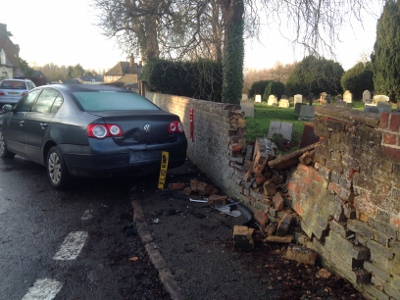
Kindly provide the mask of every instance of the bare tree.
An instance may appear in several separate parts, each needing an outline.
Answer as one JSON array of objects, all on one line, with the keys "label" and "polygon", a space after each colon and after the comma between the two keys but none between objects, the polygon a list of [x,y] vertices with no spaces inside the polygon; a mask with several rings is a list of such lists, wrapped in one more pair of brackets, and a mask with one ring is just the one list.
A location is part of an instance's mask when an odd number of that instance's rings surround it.
[{"label": "bare tree", "polygon": [[296,45],[301,45],[305,56],[311,54],[318,57],[328,52],[334,55],[334,45],[340,38],[342,26],[353,21],[362,21],[362,15],[364,11],[371,13],[376,6],[378,1],[381,8],[387,0],[224,0],[92,0],[94,6],[99,13],[99,25],[103,30],[106,36],[117,37],[121,47],[128,53],[136,53],[141,55],[143,62],[152,57],[161,57],[182,59],[211,58],[217,61],[222,61],[224,73],[223,98],[225,102],[238,103],[240,99],[243,81],[244,37],[258,37],[259,28],[263,25],[260,17],[268,15],[268,22],[278,24],[283,28],[291,30],[293,35],[288,38]]}]

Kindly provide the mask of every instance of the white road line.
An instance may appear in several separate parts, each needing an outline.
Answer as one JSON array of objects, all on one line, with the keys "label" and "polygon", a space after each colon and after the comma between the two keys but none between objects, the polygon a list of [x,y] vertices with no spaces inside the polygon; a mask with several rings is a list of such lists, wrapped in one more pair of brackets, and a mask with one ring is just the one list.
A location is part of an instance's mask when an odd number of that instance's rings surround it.
[{"label": "white road line", "polygon": [[57,281],[52,279],[46,278],[44,279],[37,279],[33,286],[29,288],[29,289],[26,295],[21,299],[24,300],[49,300],[54,299],[57,294],[61,289],[63,287],[63,283]]},{"label": "white road line", "polygon": [[56,260],[72,260],[76,259],[83,247],[88,237],[88,232],[84,231],[77,231],[75,232],[71,232],[65,239],[58,252],[54,255],[53,259]]}]

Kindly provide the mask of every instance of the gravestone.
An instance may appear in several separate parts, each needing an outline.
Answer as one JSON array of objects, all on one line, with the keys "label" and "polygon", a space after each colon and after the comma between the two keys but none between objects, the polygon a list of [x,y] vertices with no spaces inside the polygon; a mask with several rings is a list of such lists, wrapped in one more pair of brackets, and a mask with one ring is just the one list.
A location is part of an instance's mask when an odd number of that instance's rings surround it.
[{"label": "gravestone", "polygon": [[301,94],[298,94],[294,95],[294,104],[298,103],[302,103],[303,102],[303,98],[302,100],[303,96]]},{"label": "gravestone", "polygon": [[242,101],[247,101],[248,99],[248,95],[246,94],[242,94]]},{"label": "gravestone", "polygon": [[319,136],[316,135],[314,131],[314,123],[310,122],[306,122],[304,127],[302,136],[299,148],[303,148],[313,144],[319,141]]},{"label": "gravestone", "polygon": [[320,92],[320,99],[319,99],[321,103],[326,103],[327,92],[326,94],[326,92],[322,92],[321,94]]},{"label": "gravestone", "polygon": [[348,90],[346,90],[343,95],[343,101],[347,103],[352,103],[352,93]]},{"label": "gravestone", "polygon": [[379,113],[386,112],[390,113],[392,109],[392,104],[389,102],[379,102],[378,101],[377,106],[379,110]]},{"label": "gravestone", "polygon": [[295,103],[295,107],[294,111],[295,109],[295,114],[300,115],[302,105],[303,106],[307,104],[303,103]]},{"label": "gravestone", "polygon": [[369,90],[365,90],[363,93],[363,97],[362,99],[363,103],[367,103],[371,102],[372,98],[371,100],[371,92]]},{"label": "gravestone", "polygon": [[279,122],[271,121],[270,124],[267,138],[269,139],[272,138],[274,134],[281,134],[284,139],[290,142],[292,139],[293,127],[293,123],[287,122]]},{"label": "gravestone", "polygon": [[314,98],[314,94],[313,93],[309,93],[309,95],[307,97],[307,101],[308,101],[310,106],[312,106],[312,105]]},{"label": "gravestone", "polygon": [[301,108],[300,115],[298,119],[298,120],[303,121],[313,121],[315,116],[315,107],[313,106],[306,105],[302,105]]},{"label": "gravestone", "polygon": [[255,98],[255,103],[261,103],[261,95],[256,95]]},{"label": "gravestone", "polygon": [[389,100],[390,100],[388,96],[384,95],[375,95],[373,98],[373,102],[377,103],[380,102],[389,102]]},{"label": "gravestone", "polygon": [[328,94],[326,97],[326,100],[329,105],[332,101],[332,95]]},{"label": "gravestone", "polygon": [[275,95],[270,95],[268,99],[267,105],[271,106],[275,106],[278,105],[278,101]]},{"label": "gravestone", "polygon": [[287,99],[281,99],[279,102],[279,107],[284,108],[289,108],[290,106],[289,100]]},{"label": "gravestone", "polygon": [[244,114],[245,117],[249,117],[254,118],[254,104],[253,102],[245,101],[240,102],[241,110]]}]

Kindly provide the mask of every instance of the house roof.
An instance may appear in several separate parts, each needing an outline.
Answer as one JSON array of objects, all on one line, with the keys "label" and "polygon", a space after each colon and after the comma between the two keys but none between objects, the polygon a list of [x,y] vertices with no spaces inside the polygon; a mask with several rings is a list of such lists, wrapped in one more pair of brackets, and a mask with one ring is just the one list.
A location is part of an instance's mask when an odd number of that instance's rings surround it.
[{"label": "house roof", "polygon": [[126,62],[122,61],[120,62],[119,62],[112,68],[103,75],[108,76],[122,76],[126,74],[138,74],[141,70],[140,66],[134,62],[132,68],[130,62]]}]

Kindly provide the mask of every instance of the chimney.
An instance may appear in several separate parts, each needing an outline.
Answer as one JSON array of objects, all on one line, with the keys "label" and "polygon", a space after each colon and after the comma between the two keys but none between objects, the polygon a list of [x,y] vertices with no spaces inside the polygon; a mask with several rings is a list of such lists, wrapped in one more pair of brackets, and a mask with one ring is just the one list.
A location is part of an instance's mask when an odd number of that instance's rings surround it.
[{"label": "chimney", "polygon": [[134,69],[134,58],[132,53],[130,56],[130,65],[131,73]]}]

